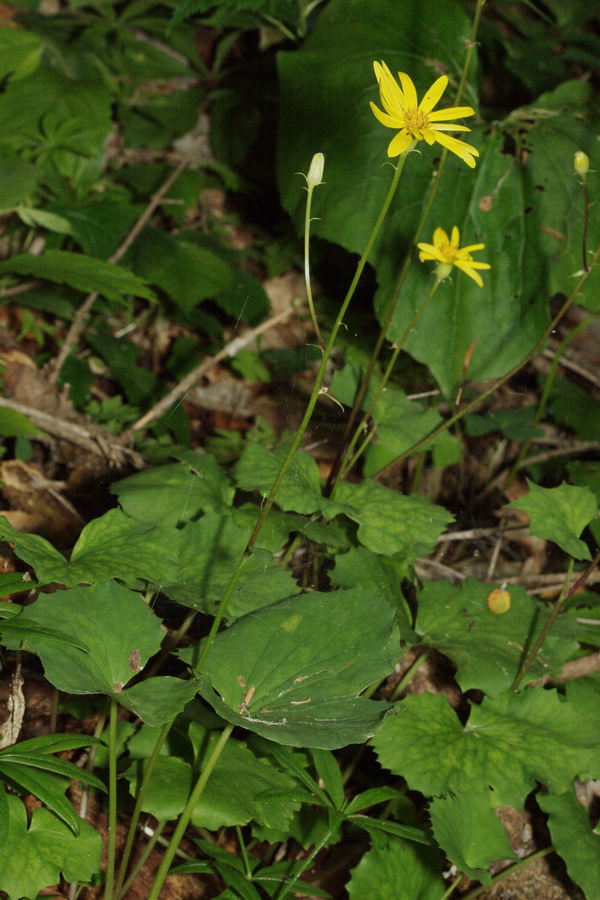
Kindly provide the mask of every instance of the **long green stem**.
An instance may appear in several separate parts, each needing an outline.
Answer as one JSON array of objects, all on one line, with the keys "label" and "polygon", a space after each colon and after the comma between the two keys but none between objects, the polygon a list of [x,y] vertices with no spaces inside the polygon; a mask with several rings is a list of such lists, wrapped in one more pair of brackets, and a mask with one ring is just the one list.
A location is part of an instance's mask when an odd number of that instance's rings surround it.
[{"label": "long green stem", "polygon": [[360,455],[361,450],[352,458],[351,456],[357,441],[367,424],[381,397],[390,378],[398,357],[415,326],[428,307],[437,289],[439,282],[435,280],[426,298],[413,316],[400,339],[396,344],[385,371],[369,405],[362,418],[344,455],[340,472],[342,478],[351,466],[355,464]]},{"label": "long green stem", "polygon": [[322,350],[326,347],[321,334],[314,306],[310,273],[310,233],[312,197],[315,184],[314,186],[307,178],[308,185],[307,188],[307,199],[305,211],[304,236],[304,264],[305,286],[310,315],[317,339]]},{"label": "long green stem", "polygon": [[157,824],[153,834],[149,840],[127,879],[122,886],[117,894],[117,900],[122,900],[133,885],[135,881],[153,850],[156,844],[159,840],[166,823],[162,822]]},{"label": "long green stem", "polygon": [[109,796],[108,819],[107,863],[104,900],[113,900],[116,850],[117,814],[117,755],[116,751],[117,735],[117,717],[118,707],[116,699],[111,696],[110,703],[109,734]]},{"label": "long green stem", "polygon": [[553,624],[561,610],[568,596],[568,592],[574,565],[574,561],[572,557],[568,561],[567,571],[560,595],[533,646],[524,659],[514,680],[510,688],[511,691],[516,691],[528,671],[535,660]]},{"label": "long green stem", "polygon": [[172,727],[174,719],[164,725],[154,747],[151,755],[145,768],[143,776],[137,790],[136,800],[121,860],[119,874],[115,891],[117,898],[121,895],[135,838],[144,798],[147,788],[162,747]]},{"label": "long green stem", "polygon": [[147,900],[157,900],[158,896],[166,878],[180,843],[212,772],[234,728],[234,724],[228,724],[217,741],[192,791],[171,838],[164,857],[157,872]]},{"label": "long green stem", "polygon": [[284,459],[268,496],[262,506],[260,515],[248,544],[248,550],[253,546],[272,506],[280,486],[308,426],[322,389],[324,376],[338,332],[374,244],[395,194],[406,157],[406,153],[399,157],[389,189],[364,251],[358,262],[353,279],[338,313],[323,353],[322,359],[316,377],[314,386],[302,421]]},{"label": "long green stem", "polygon": [[[329,496],[338,480],[342,461],[348,459],[348,454],[343,451],[352,432],[373,375],[375,365],[385,342],[388,330],[393,318],[405,279],[412,261],[413,251],[417,244],[427,221],[441,182],[449,151],[445,147],[442,151],[437,171],[433,177],[427,197],[409,249],[406,254],[383,320],[378,337],[370,358],[345,428],[340,450],[334,460],[324,491],[325,495]],[[470,37],[467,47],[464,64],[455,98],[455,105],[459,106],[467,80],[473,54],[476,44],[476,39],[481,13],[485,0],[478,0]],[[357,428],[360,432],[363,423]]]},{"label": "long green stem", "polygon": [[[491,386],[476,397],[472,401],[401,454],[376,473],[375,478],[380,479],[385,478],[398,464],[425,447],[433,440],[477,407],[481,402],[489,397],[500,387],[508,381],[532,359],[537,355],[549,336],[569,309],[578,298],[589,276],[587,271],[580,279],[572,292],[530,352],[506,374],[494,382]],[[590,272],[600,258],[600,246],[595,253],[590,266]]]}]

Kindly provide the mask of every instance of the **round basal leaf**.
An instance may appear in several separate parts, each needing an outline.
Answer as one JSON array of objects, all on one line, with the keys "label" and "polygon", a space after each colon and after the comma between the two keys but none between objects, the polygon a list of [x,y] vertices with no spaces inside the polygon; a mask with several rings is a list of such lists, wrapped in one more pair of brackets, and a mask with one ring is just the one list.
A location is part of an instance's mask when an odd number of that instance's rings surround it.
[{"label": "round basal leaf", "polygon": [[197,693],[197,686],[193,679],[187,680],[161,675],[162,676],[147,679],[138,683],[132,687],[121,691],[117,697],[119,704],[132,711],[145,723],[153,727],[159,727],[174,718]]},{"label": "round basal leaf", "polygon": [[358,524],[358,537],[360,542],[373,552],[389,556],[399,554],[412,560],[415,556],[425,556],[434,548],[436,539],[453,519],[451,513],[421,497],[407,497],[373,481],[365,481],[359,485],[342,482],[335,489],[334,502],[343,504],[343,511]]},{"label": "round basal leaf", "polygon": [[286,600],[246,616],[217,637],[212,647],[200,679],[200,692],[221,716],[280,743],[329,749],[364,741],[368,733],[374,733],[385,705],[357,696],[370,684],[388,674],[399,652],[398,633],[393,623],[394,613],[374,590],[355,589],[324,594],[316,593]]},{"label": "round basal leaf", "polygon": [[67,645],[58,645],[41,637],[28,637],[27,648],[41,657],[47,679],[60,690],[75,694],[120,692],[127,683],[159,649],[164,634],[160,621],[139,595],[122,587],[115,582],[101,584],[40,596],[34,604],[24,609],[22,616],[43,626],[51,626],[59,623],[62,630],[85,643],[90,649],[89,653]]},{"label": "round basal leaf", "polygon": [[538,782],[546,783],[553,793],[560,793],[570,786],[574,777],[586,767],[597,741],[597,734],[585,714],[571,703],[561,701],[556,692],[535,688],[521,694],[507,692],[492,700],[485,699],[481,706],[473,706],[467,723],[463,726],[443,695],[424,694],[407,696],[400,705],[397,714],[387,718],[372,741],[382,766],[407,779],[409,786],[428,795],[468,792],[484,793],[490,788],[496,792],[495,806],[510,805],[518,809],[522,807],[525,798]]}]

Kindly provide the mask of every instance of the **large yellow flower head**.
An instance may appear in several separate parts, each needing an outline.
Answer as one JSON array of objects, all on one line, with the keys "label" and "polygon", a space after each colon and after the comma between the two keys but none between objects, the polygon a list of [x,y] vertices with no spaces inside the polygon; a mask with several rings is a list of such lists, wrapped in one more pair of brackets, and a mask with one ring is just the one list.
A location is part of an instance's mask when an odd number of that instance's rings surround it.
[{"label": "large yellow flower head", "polygon": [[400,86],[384,62],[380,63],[375,61],[373,65],[379,86],[381,102],[385,110],[383,113],[372,101],[370,106],[377,119],[385,126],[399,130],[388,146],[388,157],[395,157],[404,153],[415,140],[425,140],[427,144],[433,145],[436,141],[461,158],[471,167],[475,167],[474,157],[479,155],[477,149],[447,134],[448,131],[471,131],[466,126],[448,123],[444,121],[475,115],[472,107],[456,107],[432,112],[433,108],[440,99],[448,83],[448,79],[445,75],[437,79],[419,103],[414,83],[407,74],[399,71]]},{"label": "large yellow flower head", "polygon": [[433,244],[423,243],[418,243],[420,262],[430,260],[437,261],[436,276],[439,282],[447,277],[454,266],[462,270],[468,275],[481,287],[483,286],[482,278],[476,270],[491,269],[489,264],[473,260],[471,253],[485,248],[485,244],[480,243],[460,248],[460,233],[458,228],[454,225],[450,239],[443,229],[439,227],[435,229],[433,237]]}]

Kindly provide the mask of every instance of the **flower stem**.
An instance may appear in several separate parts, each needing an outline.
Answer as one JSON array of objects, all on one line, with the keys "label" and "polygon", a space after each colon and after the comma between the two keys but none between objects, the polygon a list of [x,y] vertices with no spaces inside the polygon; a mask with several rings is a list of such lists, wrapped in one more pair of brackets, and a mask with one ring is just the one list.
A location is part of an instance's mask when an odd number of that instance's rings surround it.
[{"label": "flower stem", "polygon": [[306,294],[313,326],[320,348],[324,351],[325,347],[325,343],[322,337],[317,318],[314,306],[310,273],[310,240],[311,208],[314,185],[309,183],[307,189],[307,198],[305,214],[304,235],[304,270]]},{"label": "flower stem", "polygon": [[428,307],[437,289],[439,282],[435,280],[426,298],[416,312],[406,328],[399,342],[397,342],[380,383],[377,388],[370,404],[356,430],[352,439],[345,452],[340,470],[339,477],[343,478],[349,469],[355,464],[368,442],[364,442],[362,446],[352,459],[351,456],[358,439],[367,425],[381,397],[394,368],[397,359],[412,331]]},{"label": "flower stem", "polygon": [[[581,291],[589,276],[588,271],[582,275],[576,286],[559,311],[529,353],[503,376],[497,380],[493,384],[447,420],[438,426],[376,473],[375,478],[379,480],[386,477],[398,464],[425,447],[432,441],[473,410],[484,400],[490,396],[500,387],[508,381],[532,359],[536,356],[549,336],[572,305],[579,298]],[[600,246],[595,253],[590,267],[590,271],[600,258]]]},{"label": "flower stem", "polygon": [[397,189],[401,173],[404,165],[406,153],[398,159],[389,189],[364,251],[357,264],[354,276],[335,320],[325,348],[303,419],[289,448],[269,493],[261,509],[261,513],[250,538],[247,550],[252,548],[272,506],[280,486],[308,426],[322,388],[325,373],[336,338],[369,256]]},{"label": "flower stem", "polygon": [[117,719],[118,705],[113,695],[110,699],[109,737],[109,796],[108,819],[107,864],[104,896],[106,900],[113,900],[116,850],[117,812],[117,770],[116,765]]},{"label": "flower stem", "polygon": [[569,587],[574,564],[573,558],[571,556],[567,567],[567,571],[560,595],[533,646],[523,661],[515,678],[510,688],[513,692],[517,690],[524,677],[534,662],[553,624],[561,610],[569,594]]},{"label": "flower stem", "polygon": [[142,809],[143,802],[147,787],[151,777],[162,747],[170,731],[174,721],[174,719],[164,725],[156,742],[151,755],[145,768],[143,776],[137,790],[135,804],[121,860],[118,879],[116,885],[115,894],[118,899],[123,892],[123,888],[130,858]]},{"label": "flower stem", "polygon": [[184,834],[211,774],[235,726],[231,723],[226,726],[214,747],[192,791],[175,829],[155,878],[147,900],[157,900],[162,887],[167,876],[171,865]]}]

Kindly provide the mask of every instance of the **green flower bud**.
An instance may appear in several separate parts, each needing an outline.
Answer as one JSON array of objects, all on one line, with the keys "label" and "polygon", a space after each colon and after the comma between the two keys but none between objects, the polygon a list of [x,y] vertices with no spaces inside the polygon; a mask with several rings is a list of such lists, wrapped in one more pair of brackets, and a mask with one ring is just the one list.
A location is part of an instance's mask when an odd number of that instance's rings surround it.
[{"label": "green flower bud", "polygon": [[437,266],[435,272],[436,278],[439,283],[449,277],[452,271],[453,267],[453,263],[447,262],[440,262]]},{"label": "green flower bud", "polygon": [[589,157],[582,151],[577,151],[574,155],[574,167],[575,171],[580,177],[585,178],[589,169],[590,164]]},{"label": "green flower bud", "polygon": [[311,163],[306,179],[309,190],[310,190],[322,183],[322,179],[324,168],[324,153],[316,153],[313,157]]}]

